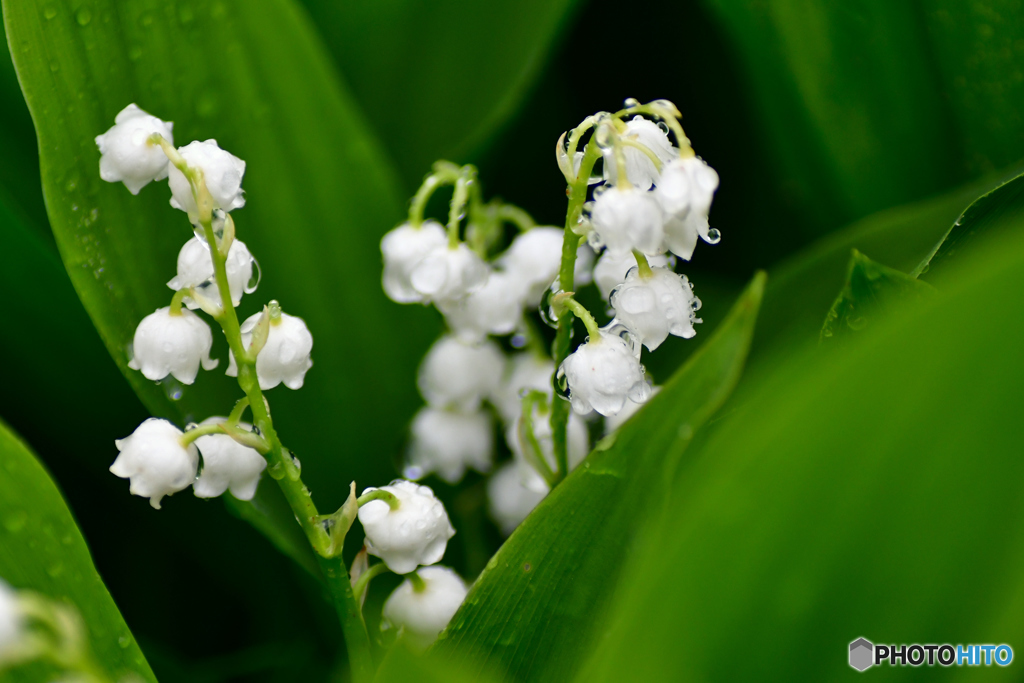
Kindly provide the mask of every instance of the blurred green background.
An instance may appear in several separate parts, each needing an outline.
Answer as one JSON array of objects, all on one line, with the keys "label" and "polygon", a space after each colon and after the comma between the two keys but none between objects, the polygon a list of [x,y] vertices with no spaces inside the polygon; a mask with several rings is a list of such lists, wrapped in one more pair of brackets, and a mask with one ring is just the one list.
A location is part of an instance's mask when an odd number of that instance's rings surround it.
[{"label": "blurred green background", "polygon": [[[58,483],[92,552],[95,564],[160,681],[325,680],[347,676],[337,658],[341,635],[315,581],[221,503],[178,494],[157,514],[106,471],[114,456],[113,439],[127,435],[150,411],[179,418],[227,408],[231,384],[206,376],[178,403],[133,375],[125,382],[122,343],[142,314],[162,304],[176,248],[188,237],[163,196],[149,187],[134,204],[122,188],[100,186],[92,140],[129,100],[175,121],[177,135],[218,139],[249,162],[249,205],[240,215],[239,232],[265,266],[259,298],[278,298],[310,321],[316,340],[310,386],[301,394],[271,394],[280,429],[304,463],[304,476],[324,510],[340,504],[349,479],[368,486],[398,476],[406,423],[420,403],[414,382],[415,365],[441,326],[431,311],[391,305],[380,292],[377,241],[401,219],[404,203],[436,157],[478,164],[485,191],[525,207],[541,224],[561,224],[565,212],[564,182],[552,157],[557,136],[597,110],[615,110],[625,97],[674,100],[695,148],[723,178],[710,219],[724,237],[714,248],[702,244],[685,268],[705,303],[703,336],[713,331],[756,268],[770,273],[747,376],[730,408],[770,403],[756,382],[783,382],[770,374],[785,350],[798,349],[820,374],[848,372],[811,349],[829,306],[842,286],[850,247],[909,273],[971,201],[1011,173],[1024,154],[1024,16],[1017,1],[759,0],[656,1],[633,7],[603,0],[382,2],[264,0],[208,3],[65,0],[52,2],[4,2],[8,35],[35,118],[40,147],[10,60],[0,67],[0,277],[7,305],[0,356],[8,359],[0,416],[30,444]],[[445,560],[473,578],[501,541],[489,522],[480,520],[482,481],[472,478],[458,488],[438,485],[459,531]],[[646,363],[660,382],[681,365],[695,344],[673,339]],[[1019,298],[1007,294],[981,311],[1020,316]],[[700,447],[750,451],[717,430]],[[793,430],[814,411],[790,398]],[[971,304],[966,289],[952,318],[966,326]],[[369,602],[381,602],[395,581],[378,580]],[[1010,387],[999,386],[1001,406],[1020,406]],[[829,500],[809,500],[807,514],[830,508]],[[973,348],[987,348],[986,326],[979,326]],[[813,443],[787,461],[794,469],[811,452]],[[683,594],[678,602],[700,610],[699,598]],[[795,604],[818,604],[794,587]],[[102,207],[99,220],[84,220],[90,206]],[[957,353],[937,352],[937,362],[953,363]],[[695,503],[692,518],[716,513]],[[784,521],[764,537],[783,539]],[[744,632],[741,617],[722,631]],[[40,151],[49,208],[40,185]],[[866,401],[853,392],[848,410]]]}]

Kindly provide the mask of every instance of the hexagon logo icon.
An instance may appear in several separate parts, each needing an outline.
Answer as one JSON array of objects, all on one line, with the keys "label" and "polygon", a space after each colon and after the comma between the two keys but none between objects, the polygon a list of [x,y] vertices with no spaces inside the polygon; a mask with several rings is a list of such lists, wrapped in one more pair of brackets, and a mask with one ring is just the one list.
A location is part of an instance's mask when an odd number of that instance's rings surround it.
[{"label": "hexagon logo icon", "polygon": [[849,665],[853,668],[862,672],[869,668],[873,665],[873,644],[864,638],[859,638],[849,644]]}]

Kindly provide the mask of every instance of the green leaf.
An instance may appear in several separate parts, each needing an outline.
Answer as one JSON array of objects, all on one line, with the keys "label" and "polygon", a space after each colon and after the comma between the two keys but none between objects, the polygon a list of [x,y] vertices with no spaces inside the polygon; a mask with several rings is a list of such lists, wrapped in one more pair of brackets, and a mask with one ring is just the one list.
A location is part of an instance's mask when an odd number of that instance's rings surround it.
[{"label": "green leaf", "polygon": [[315,337],[314,365],[299,396],[282,387],[268,394],[284,441],[303,459],[304,477],[327,510],[343,501],[349,481],[378,482],[392,474],[387,453],[395,452],[415,400],[412,384],[418,357],[436,328],[426,311],[391,305],[380,290],[379,237],[400,219],[402,204],[395,177],[303,15],[287,0],[267,0],[256,13],[244,0],[223,0],[195,5],[174,2],[101,0],[84,7],[72,0],[4,2],[4,16],[14,60],[38,134],[45,195],[53,231],[74,285],[114,359],[152,412],[181,421],[226,413],[241,392],[223,373],[228,352],[219,339],[214,352],[223,360],[219,371],[202,374],[193,387],[157,386],[126,368],[128,347],[138,321],[158,307],[167,305],[171,292],[164,284],[174,273],[177,250],[192,234],[184,214],[168,207],[167,186],[156,182],[134,198],[122,186],[101,182],[93,137],[111,126],[114,115],[130,101],[174,122],[178,142],[212,137],[248,162],[245,184],[249,206],[235,214],[239,234],[260,261],[264,277],[259,292],[243,301],[241,316],[257,311],[267,299],[280,299],[286,311],[305,318]]},{"label": "green leaf", "polygon": [[[117,679],[132,673],[152,682],[156,679],[95,568],[85,541],[58,490],[45,470],[26,446],[0,421],[0,573],[0,577],[17,589],[28,589],[74,606],[86,626],[91,649],[98,662],[108,673]],[[50,681],[53,677],[44,677],[36,665],[7,675],[13,681]]]},{"label": "green leaf", "polygon": [[547,59],[555,40],[580,0],[545,0],[470,2],[466,0],[438,0],[428,3],[400,0],[365,3],[330,0],[303,0],[379,137],[390,150],[409,186],[415,186],[438,157],[463,161],[515,112]]},{"label": "green leaf", "polygon": [[728,318],[652,401],[613,437],[606,438],[566,480],[549,494],[495,555],[472,588],[464,604],[435,647],[435,651],[464,666],[481,659],[502,667],[512,679],[524,680],[563,680],[575,670],[600,629],[599,617],[615,587],[630,548],[629,539],[645,526],[664,498],[664,484],[694,436],[721,405],[738,381],[751,339],[766,278],[759,273],[738,300]]},{"label": "green leaf", "polygon": [[935,78],[922,18],[915,4],[882,0],[853,3],[781,0],[704,0],[726,30],[749,76],[756,112],[778,168],[779,183],[810,216],[812,229],[820,234],[844,222],[893,205],[925,197],[966,177],[950,144],[954,131]]},{"label": "green leaf", "polygon": [[758,324],[758,331],[751,352],[751,367],[762,366],[761,360],[774,363],[773,351],[797,345],[818,337],[822,323],[838,291],[843,287],[845,269],[851,249],[884,256],[887,263],[899,270],[909,273],[931,251],[965,208],[979,196],[1020,173],[1018,168],[990,176],[945,195],[877,213],[819,240],[771,270]]},{"label": "green leaf", "polygon": [[934,249],[915,269],[914,274],[920,276],[926,274],[934,278],[933,268],[938,265],[944,266],[939,270],[944,270],[951,257],[956,254],[958,259],[962,258],[966,247],[968,253],[978,245],[977,236],[981,233],[987,240],[1000,231],[1010,229],[1019,229],[1024,218],[1024,175],[1012,179],[980,197],[965,210]]},{"label": "green leaf", "polygon": [[826,317],[821,333],[821,341],[846,341],[851,333],[860,333],[878,317],[882,316],[893,306],[906,300],[920,298],[929,294],[933,288],[912,276],[875,262],[854,248],[848,265],[846,282]]},{"label": "green leaf", "polygon": [[388,651],[374,679],[375,683],[406,683],[413,680],[419,683],[497,683],[502,679],[493,672],[454,664],[434,655],[416,655],[400,644]]},{"label": "green leaf", "polygon": [[[1024,361],[1018,343],[1024,332],[1024,241],[1019,233],[999,239],[934,283],[940,293],[883,320],[872,331],[856,336],[842,354],[818,352],[812,347],[777,356],[773,370],[737,392],[734,410],[713,425],[680,476],[665,521],[643,541],[628,568],[604,638],[577,680],[837,680],[845,674],[848,643],[860,637],[879,643],[1016,643],[1024,636],[1020,598],[1024,571],[1024,507],[1021,503],[1020,407],[1024,401]],[[918,678],[910,667],[871,672],[888,679]],[[969,674],[934,667],[931,679]]]}]

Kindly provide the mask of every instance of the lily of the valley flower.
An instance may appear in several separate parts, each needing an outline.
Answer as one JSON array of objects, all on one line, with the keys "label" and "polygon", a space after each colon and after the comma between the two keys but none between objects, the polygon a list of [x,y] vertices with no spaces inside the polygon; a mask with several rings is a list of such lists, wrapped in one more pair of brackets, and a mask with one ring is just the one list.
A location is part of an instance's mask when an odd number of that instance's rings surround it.
[{"label": "lily of the valley flower", "polygon": [[[196,141],[177,149],[191,168],[202,170],[204,179],[213,202],[212,208],[228,212],[246,205],[241,185],[246,166],[244,161],[220,148],[215,139]],[[181,171],[170,165],[168,179],[172,195],[171,206],[187,212],[191,219],[195,220],[198,214],[198,210],[190,183]]]},{"label": "lily of the valley flower", "polygon": [[700,301],[693,295],[692,286],[686,277],[666,268],[652,268],[648,275],[635,268],[630,270],[625,281],[611,293],[610,304],[615,310],[617,320],[627,327],[639,341],[652,352],[670,335],[686,338],[694,337],[695,312],[700,306]]},{"label": "lily of the valley flower", "polygon": [[504,359],[502,352],[492,341],[476,345],[465,344],[452,336],[445,336],[438,340],[428,352],[419,369],[418,384],[421,394],[431,406],[471,412],[477,410],[483,399],[493,394],[498,387],[503,373]]},{"label": "lily of the valley flower", "polygon": [[[443,557],[448,540],[455,534],[443,505],[435,496],[431,488],[403,480],[398,480],[379,489],[394,495],[398,504],[394,509],[384,500],[370,500],[359,508],[358,517],[366,535],[366,548],[369,553],[380,558],[396,574],[407,574],[421,565],[432,565]],[[370,487],[364,490],[363,495],[378,489]]]},{"label": "lily of the valley flower", "polygon": [[[665,130],[655,123],[640,116],[636,116],[626,123],[626,133],[621,137],[644,146],[663,164],[678,156],[679,152],[673,145]],[[647,190],[660,181],[660,174],[658,169],[650,158],[644,151],[633,146],[625,146],[622,150],[625,160],[626,174],[629,182],[641,190]],[[614,153],[610,148],[605,154],[604,169],[606,179],[613,184],[618,180],[618,168],[614,158]]]},{"label": "lily of the valley flower", "polygon": [[195,479],[198,466],[199,455],[195,444],[182,445],[181,438],[184,433],[166,419],[150,418],[139,425],[131,435],[114,443],[120,452],[109,470],[118,477],[130,479],[130,493],[150,499],[152,507],[159,509],[162,498],[187,488]]},{"label": "lily of the valley flower", "polygon": [[397,303],[425,303],[428,297],[414,288],[411,281],[412,272],[425,257],[436,249],[444,247],[448,240],[444,228],[434,221],[429,220],[417,226],[406,223],[388,232],[383,238],[380,245],[384,263],[382,282],[383,288],[387,296]]},{"label": "lily of the valley flower", "polygon": [[140,370],[147,379],[160,380],[170,375],[184,384],[192,384],[197,376],[200,365],[207,370],[215,369],[219,361],[209,357],[212,344],[212,334],[208,324],[191,311],[182,309],[172,314],[171,307],[162,307],[143,319],[137,327],[133,341],[133,356],[127,366],[132,369]]},{"label": "lily of the valley flower", "polygon": [[[256,359],[256,370],[261,390],[267,390],[282,384],[293,390],[303,387],[305,374],[312,366],[311,353],[313,338],[303,319],[282,312],[279,317],[272,317],[266,342]],[[241,324],[241,340],[244,347],[248,348],[252,340],[253,332],[263,313],[256,313]],[[226,374],[233,377],[237,376],[237,364],[233,355],[229,353],[229,364]]]},{"label": "lily of the valley flower", "polygon": [[409,455],[409,465],[406,470],[407,476],[417,479],[430,473],[437,473],[440,478],[450,484],[459,483],[468,467],[484,474],[490,470],[494,452],[493,433],[490,415],[482,410],[466,414],[426,407],[417,412],[411,427],[412,437]]},{"label": "lily of the valley flower", "polygon": [[505,463],[487,482],[488,505],[489,514],[506,537],[520,524],[548,493],[549,489],[546,483],[533,469],[525,470],[514,461]]},{"label": "lily of the valley flower", "polygon": [[[213,498],[222,495],[225,491],[230,489],[232,495],[239,500],[250,500],[254,497],[261,475],[267,464],[265,458],[253,448],[242,445],[226,434],[209,434],[198,437],[194,443],[203,457],[203,469],[193,486],[195,495],[202,498]],[[227,419],[223,417],[210,417],[200,423],[200,426],[223,423]],[[239,423],[238,427],[251,432],[252,426],[245,423]]]},{"label": "lily of the valley flower", "polygon": [[0,665],[4,663],[5,655],[15,650],[22,639],[24,630],[24,617],[15,591],[4,581],[0,578]]},{"label": "lily of the valley flower", "polygon": [[596,338],[591,338],[565,359],[559,370],[559,374],[568,384],[572,409],[581,415],[594,410],[605,416],[617,414],[628,398],[641,404],[649,397],[650,389],[644,371],[632,346],[619,336],[602,329]]},{"label": "lily of the valley flower", "polygon": [[398,586],[385,603],[383,609],[383,618],[394,627],[400,629],[406,642],[416,650],[422,651],[435,641],[454,616],[467,594],[467,588],[463,580],[452,570],[446,567],[437,566],[420,569],[417,573],[420,585],[419,589],[412,579],[408,579]]},{"label": "lily of the valley flower", "polygon": [[[186,242],[179,252],[177,263],[177,275],[166,284],[175,291],[182,289],[204,285],[204,296],[220,305],[221,298],[214,277],[214,267],[211,254],[205,240],[195,236]],[[244,243],[237,239],[232,241],[226,260],[225,266],[232,302],[237,308],[253,274],[253,257]],[[198,304],[189,297],[185,297],[184,303],[192,310],[199,308]]]},{"label": "lily of the valley flower", "polygon": [[653,193],[633,188],[621,189],[617,187],[608,187],[595,201],[591,219],[594,231],[599,241],[612,252],[621,253],[637,250],[647,254],[658,254],[662,249],[664,238],[663,227],[664,217],[663,212]]},{"label": "lily of the valley flower", "polygon": [[665,246],[669,251],[686,260],[691,258],[698,236],[712,244],[719,241],[718,231],[710,228],[708,217],[714,193],[719,185],[719,175],[702,160],[696,156],[675,160],[664,169],[659,185],[653,193],[665,212],[667,217],[664,228]]},{"label": "lily of the valley flower", "polygon": [[[631,252],[619,252],[605,251],[598,260],[594,268],[594,280],[603,297],[607,300],[610,296],[613,289],[625,281],[627,275],[630,270],[637,267],[637,260]],[[654,255],[646,257],[651,267],[673,267],[675,260],[669,255]]]},{"label": "lily of the valley flower", "polygon": [[100,176],[106,182],[122,182],[133,195],[137,195],[142,188],[151,181],[165,179],[168,175],[169,161],[160,146],[149,143],[150,135],[158,134],[173,145],[172,124],[149,114],[134,104],[130,104],[115,117],[115,125],[103,134],[96,137],[95,141],[101,154],[100,163]]},{"label": "lily of the valley flower", "polygon": [[441,305],[454,302],[483,287],[489,275],[489,267],[479,256],[462,242],[453,247],[447,244],[434,249],[415,265],[409,276],[412,287],[423,296],[425,301],[431,301]]}]

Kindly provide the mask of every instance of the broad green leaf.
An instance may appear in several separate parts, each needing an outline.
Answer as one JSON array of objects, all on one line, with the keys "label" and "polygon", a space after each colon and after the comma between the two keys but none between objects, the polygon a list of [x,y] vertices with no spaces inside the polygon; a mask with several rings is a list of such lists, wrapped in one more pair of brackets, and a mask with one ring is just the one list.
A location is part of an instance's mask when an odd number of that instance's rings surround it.
[{"label": "broad green leaf", "polygon": [[911,299],[927,296],[933,290],[930,286],[903,272],[877,263],[854,248],[848,265],[846,283],[827,314],[821,333],[821,341],[846,341],[851,333],[861,332],[896,304]]},{"label": "broad green leaf", "polygon": [[375,683],[407,683],[412,680],[421,683],[497,683],[502,680],[494,672],[458,665],[445,661],[440,657],[429,654],[425,655],[416,655],[400,644],[391,649],[382,661],[375,678]]},{"label": "broad green leaf", "polygon": [[[961,215],[934,249],[915,269],[914,274],[920,276],[928,274],[929,278],[934,277],[933,267],[941,265],[940,271],[944,270],[955,253],[958,259],[962,258],[966,248],[967,253],[1000,231],[1009,228],[1020,229],[1024,216],[1024,176],[1017,176],[982,196],[970,205]],[[983,236],[982,240],[977,239],[979,234]]]},{"label": "broad green leaf", "polygon": [[967,177],[949,140],[954,134],[936,79],[922,19],[914,3],[867,0],[851,3],[820,0],[704,0],[723,25],[746,69],[762,133],[774,154],[780,185],[794,195],[819,235],[843,223],[878,210],[927,196]]},{"label": "broad green leaf", "polygon": [[[17,589],[28,589],[74,606],[85,623],[92,652],[101,666],[112,676],[118,678],[134,673],[149,682],[156,679],[94,566],[87,545],[61,495],[45,470],[26,446],[0,421],[0,577]],[[39,665],[31,665],[4,675],[4,681],[51,681]]]},{"label": "broad green leaf", "polygon": [[239,234],[259,260],[264,274],[259,292],[245,299],[239,313],[246,317],[272,298],[307,321],[315,337],[314,365],[300,394],[281,387],[268,394],[281,435],[303,460],[304,477],[326,510],[342,502],[349,480],[374,483],[391,476],[390,453],[395,452],[414,399],[410,387],[418,358],[434,329],[424,311],[389,304],[379,288],[378,238],[400,218],[402,204],[395,177],[301,12],[288,0],[265,0],[256,13],[243,0],[222,0],[198,5],[179,2],[101,0],[85,6],[71,0],[4,2],[4,17],[14,59],[39,138],[43,186],[52,227],[71,279],[111,354],[151,411],[181,421],[227,412],[241,392],[223,373],[228,354],[223,343],[214,346],[223,363],[216,372],[203,373],[193,387],[157,386],[126,368],[128,344],[140,319],[167,302],[171,292],[164,284],[174,273],[177,250],[192,234],[184,214],[168,207],[167,186],[156,182],[134,198],[121,186],[101,182],[93,137],[110,127],[115,114],[130,101],[175,122],[176,142],[213,138],[248,162],[245,185],[249,205],[235,214]]},{"label": "broad green leaf", "polygon": [[751,366],[761,366],[760,359],[771,360],[773,350],[801,344],[818,336],[824,319],[837,293],[844,285],[844,269],[852,248],[883,257],[889,266],[910,273],[941,239],[964,209],[978,197],[1020,173],[1019,167],[983,179],[942,196],[877,213],[819,240],[771,270],[758,324],[758,331],[751,352]]},{"label": "broad green leaf", "polygon": [[569,477],[550,494],[504,544],[475,583],[464,604],[434,648],[443,657],[468,666],[482,659],[499,666],[515,680],[563,680],[576,670],[600,629],[599,617],[615,587],[630,548],[629,540],[644,528],[665,497],[664,481],[676,467],[691,440],[729,395],[738,380],[748,350],[764,286],[764,275],[759,273],[738,300],[729,316],[651,402],[614,436],[606,439]]},{"label": "broad green leaf", "polygon": [[438,0],[428,3],[405,0],[383,0],[371,3],[343,2],[336,0],[302,0],[324,37],[343,74],[367,114],[367,120],[390,151],[408,184],[416,186],[437,158],[464,160],[515,112],[550,54],[554,41],[581,0],[472,1],[468,0]]},{"label": "broad green leaf", "polygon": [[[1021,503],[1020,407],[1024,401],[1024,362],[1018,343],[1024,332],[1024,236],[1019,233],[995,241],[935,282],[939,294],[894,313],[838,354],[813,352],[813,344],[776,358],[774,369],[738,392],[731,411],[710,428],[680,474],[664,523],[640,543],[609,616],[607,632],[577,680],[836,680],[857,675],[847,664],[847,645],[860,636],[876,643],[1018,643],[1024,634],[1020,600],[1024,570],[1024,507]],[[888,680],[920,677],[912,668],[884,668],[867,674]],[[927,673],[932,680],[972,674],[934,666]]]}]

